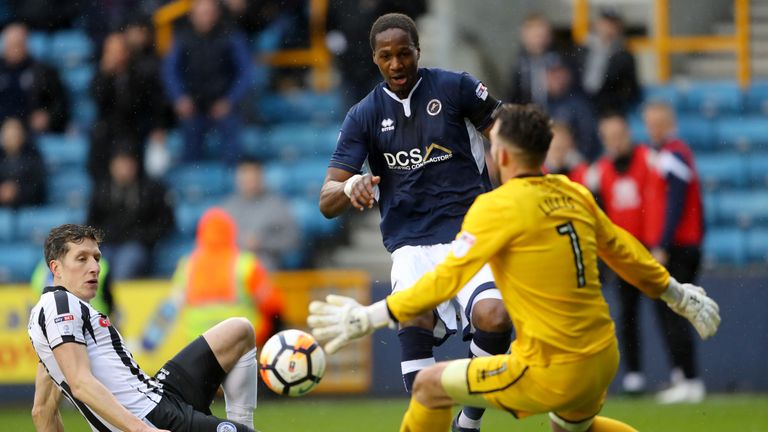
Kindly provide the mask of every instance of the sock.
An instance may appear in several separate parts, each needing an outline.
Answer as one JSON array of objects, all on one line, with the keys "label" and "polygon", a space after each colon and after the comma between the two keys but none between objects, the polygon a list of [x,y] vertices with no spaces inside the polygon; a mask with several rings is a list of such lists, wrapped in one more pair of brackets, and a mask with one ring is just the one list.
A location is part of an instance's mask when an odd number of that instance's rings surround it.
[{"label": "sock", "polygon": [[434,337],[432,331],[418,327],[405,327],[398,331],[401,348],[401,369],[405,388],[407,392],[411,391],[415,377],[419,370],[435,364],[435,360],[432,352],[434,341]]},{"label": "sock", "polygon": [[431,409],[427,408],[412,397],[408,409],[403,418],[403,421],[400,428],[400,432],[423,432],[446,431],[450,428],[451,416],[451,408]]},{"label": "sock", "polygon": [[[507,353],[511,342],[511,329],[503,332],[488,332],[477,329],[474,334],[470,345],[469,358],[497,355]],[[459,427],[471,429],[480,429],[481,421],[485,408],[467,407],[463,407],[457,422]]]},{"label": "sock", "polygon": [[591,427],[590,431],[595,432],[638,432],[637,430],[630,426],[622,422],[616,420],[601,416],[597,416],[594,420]]},{"label": "sock", "polygon": [[242,356],[227,375],[222,385],[224,391],[226,412],[228,419],[240,423],[253,429],[253,412],[256,407],[257,401],[257,376],[256,347]]}]

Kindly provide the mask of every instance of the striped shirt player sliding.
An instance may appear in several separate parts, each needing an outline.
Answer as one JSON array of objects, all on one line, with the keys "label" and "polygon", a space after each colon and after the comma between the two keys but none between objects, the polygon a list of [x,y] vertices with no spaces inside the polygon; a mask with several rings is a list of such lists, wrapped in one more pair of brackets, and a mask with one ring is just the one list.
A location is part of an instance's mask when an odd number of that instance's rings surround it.
[{"label": "striped shirt player sliding", "polygon": [[[137,364],[120,334],[107,317],[96,310],[89,303],[95,296],[98,287],[101,233],[92,227],[68,224],[52,229],[44,245],[45,259],[53,276],[53,286],[46,287],[30,315],[28,331],[33,346],[40,360],[35,381],[35,393],[32,414],[37,431],[64,431],[58,408],[62,395],[75,405],[94,431],[141,431],[240,432],[253,431],[253,411],[256,405],[256,374],[257,370],[254,328],[244,318],[230,318],[209,329],[165,364],[154,377],[146,373]],[[225,389],[227,420],[212,416],[209,407],[220,385]]]}]

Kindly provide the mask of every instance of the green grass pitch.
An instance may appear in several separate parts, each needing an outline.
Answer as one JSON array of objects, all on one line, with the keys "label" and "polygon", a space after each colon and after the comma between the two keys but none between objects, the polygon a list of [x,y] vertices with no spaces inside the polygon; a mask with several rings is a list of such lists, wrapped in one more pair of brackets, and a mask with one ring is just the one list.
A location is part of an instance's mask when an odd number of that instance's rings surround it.
[{"label": "green grass pitch", "polygon": [[[640,431],[667,432],[731,431],[748,432],[768,432],[768,395],[711,395],[703,404],[664,406],[656,405],[651,398],[634,399],[614,397],[609,399],[603,411],[604,415],[616,418],[631,424]],[[303,399],[279,400],[269,399],[261,403],[255,414],[256,427],[263,432],[348,432],[353,431],[376,432],[397,432],[401,416],[407,405],[407,399],[377,399],[309,397]],[[484,431],[532,432],[549,430],[545,416],[536,416],[519,421],[504,412],[489,412],[484,422]],[[0,424],[3,431],[33,431],[28,407],[17,407],[0,408]],[[76,411],[67,408],[63,413],[66,432],[88,432],[89,428]],[[223,411],[223,401],[216,401],[213,410],[221,415]]]}]

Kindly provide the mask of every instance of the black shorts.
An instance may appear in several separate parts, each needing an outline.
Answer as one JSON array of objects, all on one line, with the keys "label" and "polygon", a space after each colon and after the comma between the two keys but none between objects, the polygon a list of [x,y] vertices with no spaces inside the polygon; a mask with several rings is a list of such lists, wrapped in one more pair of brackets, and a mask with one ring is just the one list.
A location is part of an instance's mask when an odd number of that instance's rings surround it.
[{"label": "black shorts", "polygon": [[201,336],[188,345],[162,367],[155,376],[162,385],[164,393],[160,403],[145,418],[155,427],[174,431],[205,432],[254,432],[249,427],[211,415],[210,406],[218,388],[225,378],[226,374],[219,364],[205,339]]}]

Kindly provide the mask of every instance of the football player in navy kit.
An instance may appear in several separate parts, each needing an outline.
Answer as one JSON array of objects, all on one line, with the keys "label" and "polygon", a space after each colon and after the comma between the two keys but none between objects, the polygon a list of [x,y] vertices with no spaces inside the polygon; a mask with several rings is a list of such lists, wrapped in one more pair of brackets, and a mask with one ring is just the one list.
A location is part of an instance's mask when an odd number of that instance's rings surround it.
[{"label": "football player in navy kit", "polygon": [[[464,216],[476,197],[491,189],[485,159],[482,135],[487,135],[493,124],[493,114],[500,104],[480,81],[468,74],[418,67],[420,53],[418,32],[412,19],[402,14],[387,14],[378,18],[371,28],[370,41],[374,59],[384,80],[347,113],[320,195],[320,209],[327,218],[337,217],[351,206],[361,211],[379,203],[383,241],[393,260],[391,279],[393,292],[407,288],[437,264],[451,251],[471,243],[473,239],[455,239]],[[470,355],[485,356],[506,353],[510,345],[511,323],[493,279],[490,268],[486,265],[453,300],[442,304],[434,311],[402,324],[398,335],[401,347],[401,368],[405,386],[408,392],[418,371],[435,363],[433,348],[451,334],[461,330],[465,340],[471,340]],[[453,431],[478,431],[483,410],[466,407],[454,420]],[[332,352],[341,347],[331,344],[327,347]],[[371,172],[362,173],[366,162]]]}]

